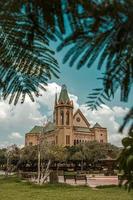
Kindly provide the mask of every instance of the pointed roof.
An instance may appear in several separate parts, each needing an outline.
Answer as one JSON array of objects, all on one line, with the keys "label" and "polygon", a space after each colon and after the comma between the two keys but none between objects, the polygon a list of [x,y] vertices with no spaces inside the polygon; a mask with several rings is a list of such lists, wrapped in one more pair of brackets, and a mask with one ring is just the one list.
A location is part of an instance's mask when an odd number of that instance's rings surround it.
[{"label": "pointed roof", "polygon": [[62,102],[65,103],[69,101],[70,101],[68,94],[66,85],[62,85],[61,92],[60,93],[58,102]]},{"label": "pointed roof", "polygon": [[44,132],[44,127],[42,126],[34,126],[30,132],[28,133],[39,134]]},{"label": "pointed roof", "polygon": [[74,119],[77,114],[78,112],[88,127],[90,127],[90,125],[88,121],[84,115],[81,111],[82,110],[78,109],[77,110],[74,115],[73,117]]},{"label": "pointed roof", "polygon": [[95,128],[101,128],[101,125],[97,123],[92,127]]},{"label": "pointed roof", "polygon": [[48,132],[54,131],[56,128],[55,124],[51,122],[49,122],[45,125],[47,126],[34,126],[31,131],[28,132],[28,134],[42,134],[43,133],[44,134]]},{"label": "pointed roof", "polygon": [[55,124],[52,122],[48,122],[45,127],[45,133],[48,132],[54,131],[56,128]]},{"label": "pointed roof", "polygon": [[55,93],[55,107],[57,104],[57,93]]}]

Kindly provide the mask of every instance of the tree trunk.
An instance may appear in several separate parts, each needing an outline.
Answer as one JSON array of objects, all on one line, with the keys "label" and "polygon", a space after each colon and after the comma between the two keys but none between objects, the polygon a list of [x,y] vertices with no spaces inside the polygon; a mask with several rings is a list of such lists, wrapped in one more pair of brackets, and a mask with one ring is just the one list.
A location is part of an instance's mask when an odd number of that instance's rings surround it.
[{"label": "tree trunk", "polygon": [[10,163],[9,158],[7,155],[7,161],[6,166],[5,177],[8,177],[9,169],[9,161]]},{"label": "tree trunk", "polygon": [[40,183],[41,173],[41,168],[40,170],[41,166],[41,156],[39,146],[38,149],[38,181],[37,179],[38,185]]},{"label": "tree trunk", "polygon": [[84,164],[83,160],[81,160],[81,173],[83,170],[83,164]]},{"label": "tree trunk", "polygon": [[42,185],[47,179],[50,173],[49,169],[51,162],[51,160],[49,160],[46,168],[45,173],[43,169],[41,173],[40,185]]},{"label": "tree trunk", "polygon": [[50,177],[49,175],[50,179],[50,183],[53,184],[58,183],[58,175],[57,170],[54,170],[50,172]]}]

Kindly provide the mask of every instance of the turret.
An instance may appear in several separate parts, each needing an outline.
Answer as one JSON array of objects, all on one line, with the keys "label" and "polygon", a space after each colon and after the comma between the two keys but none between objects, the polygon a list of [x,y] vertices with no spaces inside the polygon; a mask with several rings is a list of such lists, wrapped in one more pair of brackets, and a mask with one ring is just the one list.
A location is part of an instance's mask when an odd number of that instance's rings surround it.
[{"label": "turret", "polygon": [[70,101],[68,94],[66,85],[62,85],[61,91],[59,97],[58,101],[57,98],[57,94],[55,97],[55,108],[54,112],[55,118],[55,122],[57,126],[72,126],[73,120],[73,103],[74,102]]}]

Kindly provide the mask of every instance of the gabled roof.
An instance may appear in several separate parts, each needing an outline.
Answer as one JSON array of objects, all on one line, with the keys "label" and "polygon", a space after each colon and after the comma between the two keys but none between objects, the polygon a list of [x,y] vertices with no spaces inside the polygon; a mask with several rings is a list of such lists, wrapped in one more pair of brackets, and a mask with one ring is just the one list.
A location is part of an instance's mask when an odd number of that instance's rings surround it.
[{"label": "gabled roof", "polygon": [[75,118],[76,114],[79,113],[82,118],[85,122],[88,127],[90,126],[89,122],[88,121],[81,111],[82,110],[78,109],[77,110],[74,115],[73,118]]},{"label": "gabled roof", "polygon": [[45,127],[43,126],[34,126],[31,131],[27,132],[30,134],[38,134],[50,132],[50,131],[54,131],[55,129],[56,128],[54,123],[50,122],[48,122]]},{"label": "gabled roof", "polygon": [[31,129],[32,130],[28,132],[31,133],[36,134],[34,133],[38,134],[43,133],[45,128],[42,126],[35,126]]},{"label": "gabled roof", "polygon": [[95,128],[102,128],[100,124],[98,123],[97,123],[92,127]]},{"label": "gabled roof", "polygon": [[45,134],[47,132],[54,131],[56,127],[54,123],[52,122],[48,122],[45,127]]},{"label": "gabled roof", "polygon": [[59,102],[68,103],[66,102],[70,101],[68,94],[66,85],[62,85],[61,92],[60,93],[58,102],[61,103]]}]

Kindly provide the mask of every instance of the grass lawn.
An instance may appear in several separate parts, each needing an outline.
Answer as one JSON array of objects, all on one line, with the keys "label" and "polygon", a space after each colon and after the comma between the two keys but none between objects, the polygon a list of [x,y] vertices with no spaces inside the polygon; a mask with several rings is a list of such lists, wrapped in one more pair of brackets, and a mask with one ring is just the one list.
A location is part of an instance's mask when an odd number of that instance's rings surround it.
[{"label": "grass lawn", "polygon": [[62,184],[56,185],[52,185],[48,184],[43,186],[39,186],[33,185],[29,183],[21,182],[22,181],[16,178],[11,178],[5,179],[1,177],[0,178],[0,200],[129,200],[133,199],[133,190],[129,193],[123,189],[118,188],[118,187],[107,188],[94,190],[86,186],[71,186]]}]

